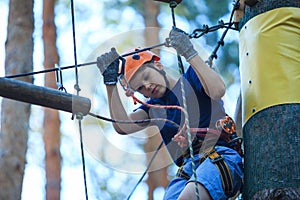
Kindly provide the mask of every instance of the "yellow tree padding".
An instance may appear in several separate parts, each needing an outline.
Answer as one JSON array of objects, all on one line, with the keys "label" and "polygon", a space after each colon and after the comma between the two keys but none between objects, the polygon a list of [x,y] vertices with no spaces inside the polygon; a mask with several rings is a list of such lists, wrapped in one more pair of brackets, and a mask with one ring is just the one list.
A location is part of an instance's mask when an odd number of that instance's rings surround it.
[{"label": "yellow tree padding", "polygon": [[255,17],[248,21],[242,28],[240,32],[240,63],[241,81],[243,105],[243,115],[242,119],[244,125],[248,119],[256,113],[268,107],[276,105],[292,103],[300,103],[300,8],[288,7],[283,7],[266,12]]}]

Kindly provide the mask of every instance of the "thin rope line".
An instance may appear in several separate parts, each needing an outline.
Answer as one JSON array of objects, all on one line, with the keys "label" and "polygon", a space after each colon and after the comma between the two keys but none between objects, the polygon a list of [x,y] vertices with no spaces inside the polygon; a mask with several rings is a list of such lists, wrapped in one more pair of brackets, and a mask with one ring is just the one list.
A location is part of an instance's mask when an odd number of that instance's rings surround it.
[{"label": "thin rope line", "polygon": [[140,184],[144,177],[147,173],[150,168],[151,165],[155,158],[158,153],[158,152],[161,148],[163,144],[163,140],[159,145],[155,151],[155,152],[151,158],[151,159],[145,170],[143,174],[139,180],[136,184],[127,198],[127,200],[129,200],[139,184]]},{"label": "thin rope line", "polygon": [[74,87],[76,89],[77,93],[77,95],[79,95],[80,87],[79,89],[78,73],[77,58],[76,41],[75,24],[74,7],[74,5],[73,0],[71,0],[71,7],[72,23],[72,29],[73,41],[74,57],[75,67],[75,71],[76,83]]},{"label": "thin rope line", "polygon": [[95,114],[90,112],[89,115],[98,119],[99,119],[115,123],[126,124],[138,124],[145,123],[156,122],[160,121],[165,122],[170,124],[176,128],[177,128],[181,127],[176,123],[173,121],[167,119],[161,118],[156,118],[140,120],[133,120],[135,121],[129,120],[120,120],[108,118],[98,115]]},{"label": "thin rope line", "polygon": [[[185,125],[187,129],[188,141],[189,145],[190,155],[192,163],[192,169],[195,180],[195,189],[197,200],[200,200],[199,192],[197,184],[197,179],[196,174],[194,157],[193,152],[192,142],[190,130],[189,121],[188,117],[189,117],[187,110],[187,106],[186,102],[184,86],[183,77],[179,79],[180,80],[182,96],[183,104],[183,110],[185,118]],[[178,4],[174,1],[171,1],[170,3],[171,11],[172,15],[173,27],[176,27],[176,25],[174,9],[177,5]],[[180,73],[183,74],[184,72],[183,64],[181,58],[179,54],[177,52],[178,65]]]},{"label": "thin rope line", "polygon": [[82,164],[83,170],[84,183],[85,187],[84,186],[85,192],[86,200],[88,200],[88,193],[87,189],[86,176],[85,158],[83,148],[83,141],[82,132],[81,119],[78,120],[80,121],[78,121],[80,133],[79,132],[80,136],[80,142],[81,154],[82,160],[83,166]]},{"label": "thin rope line", "polygon": [[[49,69],[32,72],[30,72],[19,74],[5,76],[4,78],[15,78],[20,77],[33,75],[45,73],[51,72],[55,72],[60,70],[60,71],[68,69],[78,68],[84,66],[92,65],[97,64],[97,61],[88,62],[80,64],[77,64],[77,58],[75,58],[76,65],[71,65],[58,68],[51,68]],[[127,53],[121,55],[121,57],[125,57],[128,56],[141,52],[149,50],[165,45],[167,45],[167,42],[163,43],[162,43],[140,49],[139,50]]]},{"label": "thin rope line", "polygon": [[194,177],[195,188],[197,200],[200,200],[199,190],[198,187],[196,171],[195,162],[194,154],[192,144],[192,139],[190,129],[189,120],[189,116],[187,110],[187,106],[184,87],[183,76],[180,81],[181,85],[182,98],[184,110],[183,111],[185,115],[185,123],[187,131],[188,140],[189,146],[190,154],[192,165],[192,169]]},{"label": "thin rope line", "polygon": [[[78,74],[77,57],[76,42],[75,25],[74,8],[74,4],[73,0],[71,0],[71,7],[72,25],[73,44],[74,52],[75,71],[76,84],[75,82],[74,88],[76,89],[77,93],[77,95],[79,95],[80,87],[79,88]],[[88,200],[88,194],[87,187],[86,174],[85,161],[83,145],[82,130],[81,122],[83,117],[83,115],[79,113],[76,113],[76,118],[78,119],[80,138],[80,144],[82,161],[82,165],[84,182],[85,194],[86,200]]]},{"label": "thin rope line", "polygon": [[[24,73],[20,74],[10,75],[3,77],[6,78],[15,78],[20,77],[33,75],[45,73],[58,71],[59,70],[71,69],[75,67],[75,65],[68,65],[70,66],[60,67],[60,69],[56,68],[52,68],[44,70],[37,71]],[[88,65],[92,65],[97,63],[95,60],[94,62],[90,62],[79,64],[78,63],[77,67],[87,66]]]}]

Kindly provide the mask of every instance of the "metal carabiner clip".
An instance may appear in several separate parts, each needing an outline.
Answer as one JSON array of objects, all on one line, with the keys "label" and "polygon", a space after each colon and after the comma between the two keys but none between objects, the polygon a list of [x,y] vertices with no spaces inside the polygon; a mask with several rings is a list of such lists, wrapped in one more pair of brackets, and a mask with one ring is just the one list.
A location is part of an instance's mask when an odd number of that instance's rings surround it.
[{"label": "metal carabiner clip", "polygon": [[119,73],[118,80],[120,83],[125,92],[130,88],[130,85],[124,74],[125,72],[125,64],[126,60],[121,56],[119,58],[121,61],[121,72]]},{"label": "metal carabiner clip", "polygon": [[121,73],[118,77],[118,79],[120,83],[120,84],[124,90],[125,91],[127,91],[130,87],[130,85],[128,81],[124,75],[122,74]]}]

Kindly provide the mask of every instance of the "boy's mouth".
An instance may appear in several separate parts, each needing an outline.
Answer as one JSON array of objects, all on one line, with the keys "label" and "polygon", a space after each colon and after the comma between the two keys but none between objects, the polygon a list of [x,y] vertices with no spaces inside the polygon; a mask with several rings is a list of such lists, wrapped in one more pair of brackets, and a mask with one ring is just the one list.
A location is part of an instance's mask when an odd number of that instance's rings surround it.
[{"label": "boy's mouth", "polygon": [[152,94],[155,94],[157,91],[157,86],[155,86],[152,91]]}]

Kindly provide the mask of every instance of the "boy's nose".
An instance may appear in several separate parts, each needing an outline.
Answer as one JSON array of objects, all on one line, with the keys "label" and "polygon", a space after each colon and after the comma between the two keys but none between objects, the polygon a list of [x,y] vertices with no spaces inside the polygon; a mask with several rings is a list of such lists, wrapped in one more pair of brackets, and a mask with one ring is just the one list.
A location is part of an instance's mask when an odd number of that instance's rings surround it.
[{"label": "boy's nose", "polygon": [[152,88],[151,84],[149,83],[147,84],[145,84],[145,88],[148,90],[151,90]]}]

